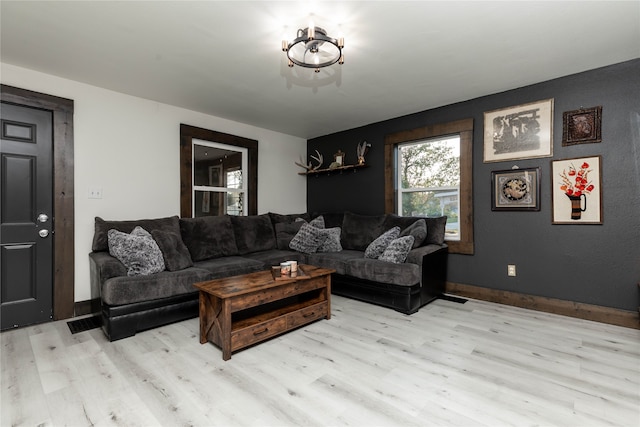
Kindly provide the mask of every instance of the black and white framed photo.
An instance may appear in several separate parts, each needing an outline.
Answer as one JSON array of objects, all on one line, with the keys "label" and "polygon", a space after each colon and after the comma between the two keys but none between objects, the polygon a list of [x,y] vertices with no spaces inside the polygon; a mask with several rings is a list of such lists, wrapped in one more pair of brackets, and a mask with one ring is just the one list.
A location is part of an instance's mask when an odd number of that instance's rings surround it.
[{"label": "black and white framed photo", "polygon": [[540,211],[540,167],[534,168],[513,169],[497,171],[493,171],[491,176],[492,186],[492,211]]},{"label": "black and white framed photo", "polygon": [[553,156],[553,112],[554,98],[487,112],[484,113],[484,163],[495,162]]}]

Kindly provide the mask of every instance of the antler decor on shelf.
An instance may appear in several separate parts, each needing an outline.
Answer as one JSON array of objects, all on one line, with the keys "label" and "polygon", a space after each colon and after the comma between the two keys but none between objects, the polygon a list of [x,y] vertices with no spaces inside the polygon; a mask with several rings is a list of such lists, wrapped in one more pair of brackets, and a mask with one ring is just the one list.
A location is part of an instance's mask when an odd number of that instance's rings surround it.
[{"label": "antler decor on shelf", "polygon": [[313,171],[318,169],[322,166],[323,162],[323,158],[322,154],[320,154],[318,150],[315,150],[317,156],[315,156],[311,155],[310,158],[318,162],[318,164],[314,166],[311,161],[307,164],[305,166],[302,156],[300,158],[300,162],[293,162],[297,165],[303,168],[308,171]]}]

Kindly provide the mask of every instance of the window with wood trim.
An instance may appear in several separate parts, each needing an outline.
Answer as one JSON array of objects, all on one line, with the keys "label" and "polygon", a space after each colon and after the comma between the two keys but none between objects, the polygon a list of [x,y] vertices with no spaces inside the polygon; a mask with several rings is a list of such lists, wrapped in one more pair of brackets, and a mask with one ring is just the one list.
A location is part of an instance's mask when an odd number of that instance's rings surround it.
[{"label": "window with wood trim", "polygon": [[[408,216],[435,216],[448,213],[448,232],[445,239],[451,253],[474,254],[473,228],[472,167],[473,118],[424,127],[392,134],[385,136],[385,212]],[[404,177],[401,168],[408,166],[413,156],[423,155],[417,148],[428,151],[436,148],[443,149],[447,147],[453,151],[442,158],[439,163],[424,174],[446,173],[438,168],[445,166],[460,169],[452,171],[445,185],[436,185],[437,180],[422,180],[418,178]],[[430,204],[437,203],[440,210]]]},{"label": "window with wood trim", "polygon": [[257,215],[257,181],[258,141],[182,124],[180,130],[181,217],[189,217],[219,215]]}]

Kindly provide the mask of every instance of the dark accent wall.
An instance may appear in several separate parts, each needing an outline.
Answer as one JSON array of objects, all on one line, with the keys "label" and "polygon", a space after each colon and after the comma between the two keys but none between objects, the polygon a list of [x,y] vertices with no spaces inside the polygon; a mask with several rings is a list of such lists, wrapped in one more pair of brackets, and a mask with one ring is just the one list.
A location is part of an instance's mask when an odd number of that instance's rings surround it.
[{"label": "dark accent wall", "polygon": [[[384,135],[394,132],[467,118],[474,118],[473,178],[475,255],[449,255],[448,281],[458,283],[636,311],[639,304],[640,260],[640,59],[626,62],[393,119],[308,140],[308,154],[317,150],[328,160],[339,148],[346,152],[346,164],[354,163],[356,144],[364,138],[373,145],[366,159],[370,167],[357,172],[307,178],[308,212],[350,211],[363,214],[380,214],[384,212]],[[483,163],[483,112],[554,97],[553,157],[491,163]],[[602,155],[603,225],[551,225],[551,160],[590,156]],[[491,212],[491,171],[509,169],[513,166],[541,168],[541,210],[537,212]],[[562,112],[602,105],[602,142],[562,147]],[[507,264],[516,264],[517,277],[507,277]]]}]

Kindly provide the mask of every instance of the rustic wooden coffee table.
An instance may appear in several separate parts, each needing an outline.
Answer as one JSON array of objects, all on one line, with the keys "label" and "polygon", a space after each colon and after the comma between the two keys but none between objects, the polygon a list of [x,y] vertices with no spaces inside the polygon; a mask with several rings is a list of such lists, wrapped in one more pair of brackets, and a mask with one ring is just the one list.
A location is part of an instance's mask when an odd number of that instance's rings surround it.
[{"label": "rustic wooden coffee table", "polygon": [[203,282],[193,284],[199,291],[200,342],[203,344],[209,341],[221,347],[223,360],[230,360],[232,352],[241,349],[322,318],[330,319],[331,315],[330,299],[331,293],[331,274],[336,271],[309,265],[300,265],[298,277],[292,278],[275,278],[271,271],[264,271]]}]

